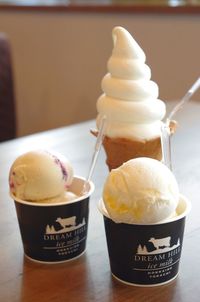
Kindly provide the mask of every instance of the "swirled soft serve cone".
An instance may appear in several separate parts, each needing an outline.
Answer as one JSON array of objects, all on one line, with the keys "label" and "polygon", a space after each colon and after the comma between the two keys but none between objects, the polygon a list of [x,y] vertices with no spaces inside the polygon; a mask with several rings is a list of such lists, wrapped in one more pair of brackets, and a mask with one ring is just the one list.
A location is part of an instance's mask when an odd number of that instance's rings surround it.
[{"label": "swirled soft serve cone", "polygon": [[[108,72],[104,77],[102,81],[102,87],[103,93],[97,101],[97,105],[98,115],[96,121],[98,130],[101,124],[101,119],[106,115],[106,124],[105,135],[103,143],[107,156],[107,163],[110,169],[118,167],[124,162],[132,158],[139,157],[149,157],[161,160],[161,121],[165,115],[166,110],[164,102],[158,99],[158,87],[156,83],[150,80],[151,76],[151,70],[145,63],[146,58],[143,51],[127,30],[121,27],[115,27],[113,30],[113,39],[114,45],[111,57],[108,62]],[[97,134],[93,130],[92,134]]]}]

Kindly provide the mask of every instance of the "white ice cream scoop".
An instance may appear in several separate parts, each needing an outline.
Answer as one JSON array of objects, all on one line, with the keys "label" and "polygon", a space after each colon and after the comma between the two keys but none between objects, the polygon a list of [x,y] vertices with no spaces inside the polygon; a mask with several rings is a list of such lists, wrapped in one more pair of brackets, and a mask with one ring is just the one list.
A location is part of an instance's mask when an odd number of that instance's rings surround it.
[{"label": "white ice cream scoop", "polygon": [[121,222],[126,223],[140,223],[144,224],[155,223],[162,221],[174,215],[179,199],[179,188],[176,180],[169,168],[159,161],[149,158],[137,158],[128,161],[118,168],[111,171],[105,183],[103,193],[103,199],[105,207],[111,219],[119,223]]}]

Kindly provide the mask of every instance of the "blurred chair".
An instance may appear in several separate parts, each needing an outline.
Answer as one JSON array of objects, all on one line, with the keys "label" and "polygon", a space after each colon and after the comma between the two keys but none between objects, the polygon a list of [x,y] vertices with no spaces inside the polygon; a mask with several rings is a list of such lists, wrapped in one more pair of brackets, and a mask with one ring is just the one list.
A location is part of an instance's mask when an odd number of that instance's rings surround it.
[{"label": "blurred chair", "polygon": [[16,120],[15,103],[14,90],[12,70],[11,51],[9,41],[7,37],[4,33],[0,33],[0,142],[8,140],[16,137]]}]

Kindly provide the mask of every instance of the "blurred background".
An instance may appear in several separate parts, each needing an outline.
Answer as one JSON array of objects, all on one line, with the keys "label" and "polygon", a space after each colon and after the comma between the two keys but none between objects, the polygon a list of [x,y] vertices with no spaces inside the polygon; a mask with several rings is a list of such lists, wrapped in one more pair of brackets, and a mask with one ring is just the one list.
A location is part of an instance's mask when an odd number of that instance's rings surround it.
[{"label": "blurred background", "polygon": [[[113,1],[89,1],[91,5],[98,4],[96,10],[87,8],[77,9],[46,9],[44,7],[48,1],[43,1],[43,8],[33,9],[33,1],[26,1],[26,10],[21,6],[15,9],[9,8],[9,1],[1,1],[0,12],[0,32],[6,33],[9,38],[12,54],[12,59],[17,122],[17,136],[21,136],[96,118],[96,102],[101,93],[101,81],[107,70],[106,64],[112,51],[112,37],[111,33],[114,26],[119,25],[125,27],[133,36],[146,53],[147,63],[152,71],[152,80],[159,85],[160,93],[159,97],[166,102],[179,99],[200,75],[200,9],[197,13],[193,10],[173,12],[169,9],[164,12],[145,9],[121,9],[106,9],[105,4]],[[193,98],[200,100],[200,95],[198,91]],[[66,4],[70,1],[57,1],[57,5],[62,2]],[[82,5],[84,1],[71,1]],[[176,6],[175,1],[171,6]]]}]

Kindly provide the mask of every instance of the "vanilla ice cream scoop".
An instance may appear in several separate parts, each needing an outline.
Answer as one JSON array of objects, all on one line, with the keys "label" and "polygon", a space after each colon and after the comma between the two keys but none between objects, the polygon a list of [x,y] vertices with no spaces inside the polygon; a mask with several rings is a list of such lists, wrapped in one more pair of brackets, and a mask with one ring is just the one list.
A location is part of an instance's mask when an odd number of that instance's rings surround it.
[{"label": "vanilla ice cream scoop", "polygon": [[65,197],[67,191],[72,182],[73,178],[73,169],[71,165],[67,159],[62,155],[57,153],[53,153],[46,151],[30,151],[20,156],[16,159],[11,167],[9,176],[9,180],[10,192],[16,197],[23,200],[37,202],[57,202],[61,201],[63,197]]},{"label": "vanilla ice cream scoop", "polygon": [[130,160],[118,168],[111,171],[105,183],[103,193],[103,199],[105,207],[111,219],[118,223],[130,223],[128,224],[137,223],[146,224],[159,222],[169,218],[175,213],[179,200],[179,190],[177,182],[171,171],[162,163],[154,159],[143,157],[145,158],[138,158]]}]

